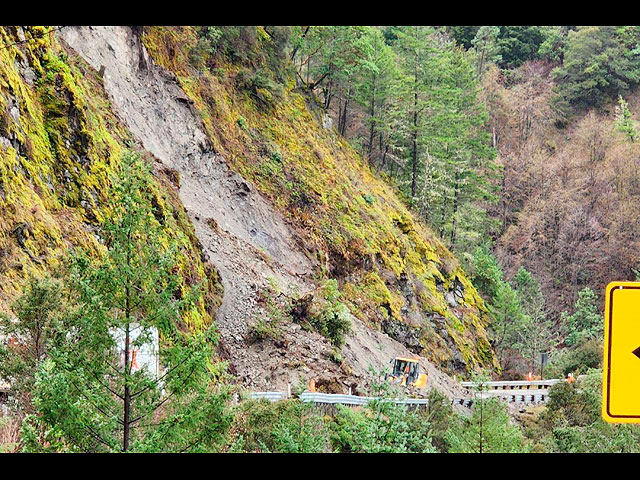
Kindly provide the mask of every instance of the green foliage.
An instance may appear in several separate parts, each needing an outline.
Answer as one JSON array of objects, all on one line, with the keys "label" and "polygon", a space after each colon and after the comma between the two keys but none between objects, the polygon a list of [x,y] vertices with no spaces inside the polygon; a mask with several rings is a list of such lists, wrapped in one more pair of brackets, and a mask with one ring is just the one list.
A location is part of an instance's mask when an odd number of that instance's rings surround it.
[{"label": "green foliage", "polygon": [[621,132],[629,141],[634,142],[638,139],[639,132],[636,122],[632,119],[632,115],[624,98],[620,94],[615,111],[615,115],[616,119],[614,124],[617,130]]},{"label": "green foliage", "polygon": [[476,51],[477,61],[477,75],[480,76],[484,71],[487,64],[492,63],[501,63],[502,57],[498,43],[498,37],[500,33],[500,28],[496,26],[481,26],[478,30],[475,36],[471,42]]},{"label": "green foliage", "polygon": [[335,452],[346,453],[431,453],[436,451],[431,442],[431,428],[429,422],[417,413],[408,409],[406,406],[392,402],[388,385],[381,384],[376,386],[376,394],[379,398],[368,403],[362,411],[355,411],[343,406],[338,407],[338,412],[331,425],[331,441]]},{"label": "green foliage", "polygon": [[312,412],[313,405],[299,401],[295,401],[286,416],[280,416],[275,424],[272,432],[274,451],[284,453],[320,453],[325,452],[328,448],[328,443],[329,435],[325,428],[323,419],[319,415]]},{"label": "green foliage", "polygon": [[512,287],[509,282],[501,281],[498,285],[495,296],[489,306],[489,310],[494,321],[492,327],[497,348],[501,349],[508,348],[513,348],[518,342],[518,332],[523,326],[524,317],[521,302],[517,292]]},{"label": "green foliage", "polygon": [[484,60],[494,62],[504,69],[513,69],[518,67],[528,60],[535,60],[539,58],[546,58],[555,61],[561,61],[564,47],[563,39],[567,37],[567,31],[575,27],[516,26],[486,26],[482,27],[460,26],[447,26],[447,30],[457,43],[468,49],[474,46],[482,58],[481,52],[485,51]]},{"label": "green foliage", "polygon": [[471,48],[473,44],[473,39],[475,38],[480,27],[476,26],[447,26],[446,29],[450,36],[455,40],[457,44],[462,46],[467,49]]},{"label": "green foliage", "polygon": [[249,333],[256,340],[263,340],[270,339],[277,340],[282,337],[282,331],[281,324],[292,320],[288,313],[291,307],[290,301],[287,298],[284,302],[280,301],[281,293],[277,280],[273,277],[268,277],[269,286],[261,290],[261,296],[265,303],[266,317],[260,318],[249,327]]},{"label": "green foliage", "polygon": [[474,401],[472,418],[462,417],[456,417],[446,435],[446,439],[450,453],[525,453],[527,449],[524,438],[519,428],[511,423],[506,406],[497,397]]},{"label": "green foliage", "polygon": [[445,43],[440,33],[427,27],[396,27],[397,40],[392,44],[397,56],[399,75],[393,89],[393,107],[390,113],[392,130],[389,142],[393,150],[401,155],[404,166],[400,171],[391,170],[412,205],[452,248],[460,251],[482,242],[482,236],[492,229],[492,223],[484,213],[484,205],[496,201],[490,179],[496,177],[495,152],[490,146],[490,140],[486,126],[488,118],[485,106],[478,97],[476,72],[470,55],[461,48]]},{"label": "green foliage", "polygon": [[[226,395],[215,385],[220,367],[212,364],[215,332],[191,332],[184,326],[188,317],[198,313],[194,308],[201,299],[201,289],[197,286],[180,288],[177,264],[180,254],[176,242],[163,231],[160,221],[162,217],[151,197],[151,172],[137,156],[129,154],[123,158],[119,175],[115,178],[109,212],[102,233],[107,252],[94,260],[84,251],[73,253],[66,288],[74,306],[61,313],[60,332],[64,332],[49,350],[47,360],[39,365],[34,390],[35,413],[25,418],[24,431],[25,449],[37,451],[63,450],[87,452],[135,451],[146,452],[214,451],[220,443],[231,419],[225,410]],[[150,346],[154,330],[161,337],[160,354],[161,374],[154,374],[143,368],[135,370],[132,350]]]},{"label": "green foliage", "polygon": [[428,423],[431,429],[431,442],[438,451],[442,453],[446,453],[448,448],[447,444],[446,435],[452,421],[456,414],[452,406],[449,398],[434,388],[430,390],[427,397],[428,403],[425,411],[421,413],[422,418]]},{"label": "green foliage", "polygon": [[478,98],[476,73],[472,58],[461,48],[452,44],[437,28],[421,26],[404,26],[388,27],[381,32],[377,27],[330,26],[326,27],[297,27],[292,55],[298,70],[299,84],[322,96],[324,112],[331,112],[337,106],[337,128],[339,133],[348,137],[349,109],[358,104],[367,116],[366,132],[357,132],[352,141],[369,159],[370,163],[391,174],[411,204],[455,247],[477,242],[492,224],[483,213],[484,204],[494,200],[490,179],[495,174],[494,153],[489,146],[489,137],[485,125],[488,118],[483,105]]},{"label": "green foliage", "polygon": [[544,27],[545,39],[540,46],[538,52],[540,58],[551,61],[555,63],[562,63],[564,58],[565,53],[567,46],[568,33],[576,27],[564,26],[549,26]]},{"label": "green foliage", "polygon": [[640,453],[640,429],[637,425],[611,424],[606,423],[601,417],[601,388],[602,372],[598,370],[593,370],[573,384],[563,382],[552,387],[549,393],[550,398],[545,409],[539,419],[539,426],[545,436],[543,441],[548,444],[551,451],[563,453]]},{"label": "green foliage", "polygon": [[375,202],[375,197],[372,195],[368,194],[364,194],[362,198],[366,201],[368,205],[373,205]]},{"label": "green foliage", "polygon": [[[547,412],[541,416],[543,421],[552,419],[560,426],[564,421],[569,426],[586,426],[596,421],[600,418],[601,406],[601,390],[597,388],[598,380],[593,372],[586,379],[582,379],[574,383],[562,382],[552,387],[549,392],[549,399],[547,405]],[[553,418],[553,413],[562,411],[563,421],[561,422]]]},{"label": "green foliage", "polygon": [[257,340],[274,339],[276,340],[282,338],[282,332],[277,323],[272,320],[268,319],[261,319],[249,326],[249,334],[253,336]]},{"label": "green foliage", "polygon": [[315,329],[321,334],[329,339],[335,347],[341,347],[344,343],[348,334],[351,330],[351,323],[349,310],[341,300],[341,294],[336,280],[331,279],[324,282],[321,289],[323,299],[317,312],[310,318],[310,322]]},{"label": "green foliage", "polygon": [[517,339],[514,346],[521,354],[525,358],[529,359],[530,368],[534,369],[539,361],[539,354],[548,351],[554,343],[554,336],[551,323],[547,317],[543,295],[539,284],[530,272],[521,266],[513,280],[513,284],[518,294],[524,315],[517,326]]},{"label": "green foliage", "polygon": [[593,339],[585,341],[570,349],[564,349],[554,352],[551,358],[550,364],[545,369],[547,377],[562,378],[566,378],[569,373],[573,373],[574,375],[583,374],[592,369],[600,368],[602,363],[602,340]]},{"label": "green foliage", "polygon": [[245,401],[238,408],[234,423],[237,437],[230,450],[237,452],[310,453],[319,453],[327,451],[329,447],[328,438],[329,433],[321,416],[315,412],[310,404],[295,399],[273,403],[266,400],[254,401]]},{"label": "green foliage", "polygon": [[196,44],[189,53],[191,63],[197,68],[202,69],[210,57],[216,54],[220,45],[224,30],[217,27],[209,26],[200,27]]},{"label": "green foliage", "polygon": [[309,80],[304,82],[307,88],[313,89],[319,86],[329,89],[334,85],[340,86],[343,81],[351,75],[358,76],[367,63],[370,45],[370,36],[374,31],[373,27],[357,26],[314,26],[312,27],[298,27],[294,35],[293,43],[294,47],[293,58],[294,63],[300,62],[304,64],[304,70],[299,69],[299,78]]},{"label": "green foliage", "polygon": [[585,428],[575,427],[554,428],[553,437],[554,452],[562,453],[640,453],[640,430],[637,425],[612,425],[600,419]]},{"label": "green foliage", "polygon": [[570,315],[565,311],[561,316],[561,321],[565,329],[566,335],[565,343],[569,346],[572,346],[580,344],[591,339],[601,339],[604,333],[604,324],[602,316],[597,305],[598,301],[597,295],[588,287],[585,288],[579,292],[577,300],[574,307],[574,313]]},{"label": "green foliage", "polygon": [[516,68],[526,61],[536,59],[539,49],[545,38],[544,27],[536,26],[501,26],[498,41],[500,52],[502,58],[500,66],[504,68]]},{"label": "green foliage", "polygon": [[480,290],[486,296],[491,299],[495,298],[501,288],[503,281],[503,272],[495,257],[490,252],[488,245],[484,244],[479,246],[473,251],[472,268],[472,279],[474,286]]},{"label": "green foliage", "polygon": [[286,54],[291,38],[291,28],[286,26],[269,26],[265,27],[247,26],[199,26],[197,30],[197,40],[189,54],[192,65],[201,70],[208,68],[215,68],[218,59],[222,59],[241,66],[235,78],[238,87],[246,92],[262,106],[271,106],[281,100],[284,88],[283,84],[291,74]]},{"label": "green foliage", "polygon": [[222,56],[235,63],[246,65],[252,65],[256,67],[269,66],[275,73],[282,73],[286,56],[286,50],[290,41],[291,31],[290,27],[282,26],[271,27],[241,26],[203,26],[198,28],[198,42],[196,49],[203,50],[205,54]]},{"label": "green foliage", "polygon": [[17,318],[13,319],[4,313],[0,313],[0,338],[11,340],[5,344],[0,344],[0,379],[12,385],[12,398],[18,402],[19,411],[28,413],[32,411],[31,397],[34,387],[36,373],[40,364],[46,357],[48,352],[59,333],[58,322],[63,303],[62,287],[59,282],[50,278],[40,278],[34,277],[29,280],[24,292],[11,307]]},{"label": "green foliage", "polygon": [[493,320],[491,327],[494,345],[502,362],[505,358],[505,353],[515,349],[520,355],[529,360],[530,368],[534,368],[539,360],[537,354],[548,351],[552,344],[552,325],[546,318],[542,293],[537,282],[530,272],[521,267],[511,283],[503,279],[503,270],[485,246],[474,251],[474,284],[478,285],[489,297],[488,309]]},{"label": "green foliage", "polygon": [[339,347],[333,346],[330,355],[330,360],[339,365],[343,363],[344,359]]},{"label": "green foliage", "polygon": [[640,59],[639,36],[637,27],[595,26],[584,26],[568,33],[568,42],[563,65],[554,71],[554,77],[558,85],[558,93],[572,105],[580,107],[601,106],[605,101],[613,99],[627,92],[640,81]]},{"label": "green foliage", "polygon": [[280,101],[283,95],[284,89],[283,85],[275,81],[269,74],[268,70],[260,69],[256,71],[247,68],[240,70],[236,77],[236,82],[239,88],[246,91],[253,99],[260,103],[261,106],[269,106]]}]

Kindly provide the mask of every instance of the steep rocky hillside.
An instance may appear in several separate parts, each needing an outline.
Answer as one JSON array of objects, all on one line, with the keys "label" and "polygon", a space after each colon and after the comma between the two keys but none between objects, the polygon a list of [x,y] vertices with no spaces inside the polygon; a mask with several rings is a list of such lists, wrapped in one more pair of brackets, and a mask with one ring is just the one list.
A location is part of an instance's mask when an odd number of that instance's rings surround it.
[{"label": "steep rocky hillside", "polygon": [[[0,126],[0,200],[1,204],[0,299],[5,310],[29,272],[55,269],[63,252],[71,245],[99,245],[93,233],[99,232],[101,200],[108,194],[109,176],[124,145],[134,145],[155,163],[160,208],[166,208],[167,228],[186,231],[185,282],[208,275],[210,291],[204,313],[216,313],[221,339],[221,355],[229,360],[230,370],[248,389],[277,388],[313,377],[328,390],[343,391],[349,386],[357,390],[365,386],[368,367],[383,368],[393,355],[420,354],[432,384],[454,395],[457,385],[437,369],[451,373],[498,367],[486,333],[488,318],[483,302],[454,257],[427,228],[415,221],[390,187],[373,175],[366,164],[336,132],[324,128],[309,99],[295,91],[293,77],[274,92],[261,86],[249,68],[228,62],[205,70],[188,61],[197,37],[190,27],[160,27],[133,29],[126,27],[68,27],[37,40],[0,50],[0,101],[3,114]],[[307,316],[322,295],[322,287],[330,279],[337,280],[341,297],[352,315],[353,330],[338,356],[327,338],[308,328]],[[1,30],[4,45],[45,32],[7,28]],[[270,324],[272,334],[256,338],[256,325]],[[262,49],[273,39],[258,27]]]},{"label": "steep rocky hillside", "polygon": [[[0,311],[7,311],[28,276],[42,274],[47,271],[55,274],[68,250],[78,246],[96,252],[100,247],[100,227],[104,214],[104,201],[109,194],[112,174],[117,171],[120,153],[134,140],[110,109],[100,76],[80,59],[69,54],[44,27],[14,28],[0,28],[0,38],[4,47],[0,51]],[[184,255],[181,261],[184,282],[190,285],[206,278],[207,304],[199,307],[199,314],[191,317],[195,322],[194,327],[211,323],[221,299],[221,286],[216,270],[202,260],[199,242],[169,178],[159,169],[154,194],[158,216],[169,233],[182,231],[185,235],[179,235]]]}]

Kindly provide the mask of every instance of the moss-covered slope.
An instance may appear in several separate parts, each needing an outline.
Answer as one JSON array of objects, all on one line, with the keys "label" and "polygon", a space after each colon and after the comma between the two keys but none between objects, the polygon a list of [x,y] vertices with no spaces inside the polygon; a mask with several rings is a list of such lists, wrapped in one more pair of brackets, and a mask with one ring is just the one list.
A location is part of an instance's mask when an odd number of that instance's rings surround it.
[{"label": "moss-covered slope", "polygon": [[[174,72],[201,117],[216,152],[225,157],[233,169],[249,180],[280,209],[303,240],[308,254],[316,258],[321,266],[317,278],[336,278],[353,314],[371,326],[379,328],[449,371],[472,370],[483,367],[498,368],[486,331],[488,317],[484,303],[454,257],[429,229],[417,222],[390,187],[374,175],[347,142],[333,131],[324,129],[317,115],[310,110],[308,100],[295,90],[292,76],[282,90],[272,91],[251,80],[258,72],[250,66],[220,62],[210,69],[195,68],[191,54],[198,39],[193,27],[151,27],[144,30],[143,41],[156,63]],[[270,37],[259,26],[256,31],[258,48],[269,48]]]},{"label": "moss-covered slope", "polygon": [[[112,113],[98,74],[64,50],[47,27],[0,27],[0,310],[9,312],[11,302],[20,292],[26,277],[58,270],[68,249],[79,246],[96,252],[102,247],[97,239],[105,213],[104,207],[113,173],[117,170],[120,157],[127,145],[133,145],[130,136]],[[220,300],[220,285],[216,271],[202,261],[200,248],[192,226],[180,203],[170,178],[158,171],[153,193],[158,214],[169,233],[177,236],[183,247],[181,266],[185,284],[192,284],[207,279],[205,300],[185,319],[194,329],[210,324]]]}]

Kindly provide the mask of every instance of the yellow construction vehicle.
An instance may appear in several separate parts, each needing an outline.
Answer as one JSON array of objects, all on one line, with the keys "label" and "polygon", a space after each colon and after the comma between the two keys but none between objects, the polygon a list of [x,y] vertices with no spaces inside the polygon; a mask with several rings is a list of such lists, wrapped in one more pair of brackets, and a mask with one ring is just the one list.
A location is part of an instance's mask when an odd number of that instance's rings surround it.
[{"label": "yellow construction vehicle", "polygon": [[392,383],[404,386],[409,386],[424,389],[426,388],[427,377],[420,367],[418,358],[397,357],[391,361],[392,367],[391,373],[387,375],[387,379]]}]

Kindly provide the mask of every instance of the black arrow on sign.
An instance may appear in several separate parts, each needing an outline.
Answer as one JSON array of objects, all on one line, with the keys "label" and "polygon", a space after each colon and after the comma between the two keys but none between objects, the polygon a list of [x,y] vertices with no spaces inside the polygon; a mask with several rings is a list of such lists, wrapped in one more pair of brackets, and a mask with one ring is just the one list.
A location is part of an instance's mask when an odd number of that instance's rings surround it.
[{"label": "black arrow on sign", "polygon": [[640,360],[640,347],[639,347],[632,352],[636,357],[638,357]]}]

